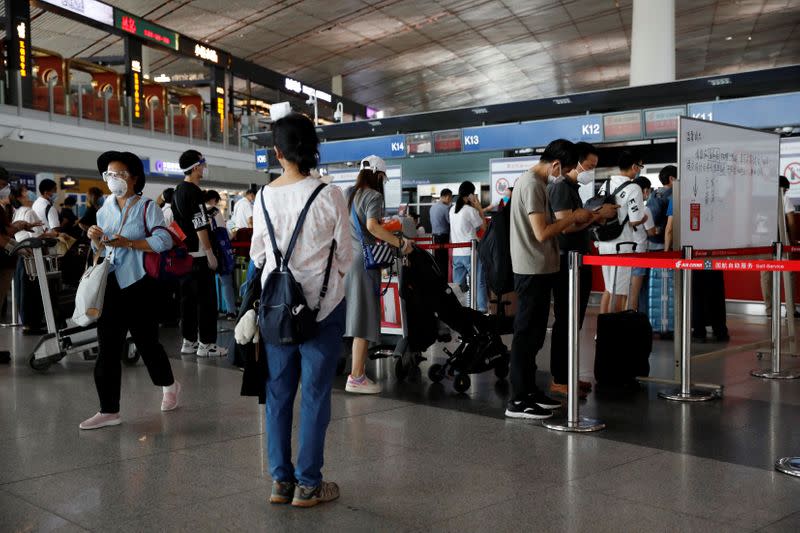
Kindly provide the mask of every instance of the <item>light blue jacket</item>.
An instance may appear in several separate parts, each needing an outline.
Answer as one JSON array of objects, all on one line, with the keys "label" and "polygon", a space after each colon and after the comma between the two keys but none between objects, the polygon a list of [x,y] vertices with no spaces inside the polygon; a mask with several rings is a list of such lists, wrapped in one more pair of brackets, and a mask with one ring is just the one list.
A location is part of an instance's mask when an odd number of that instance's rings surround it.
[{"label": "light blue jacket", "polygon": [[[158,226],[165,227],[165,222],[162,211],[156,204],[149,199],[140,196],[130,209],[123,228],[119,231],[123,211],[113,196],[108,196],[97,214],[97,224],[103,231],[106,237],[111,238],[114,234],[119,234],[130,240],[146,239],[154,253],[169,250],[173,245],[173,240],[168,230],[155,228]],[[120,288],[125,288],[137,282],[146,275],[144,267],[144,251],[117,247],[114,252],[110,271],[115,273]],[[126,209],[137,197],[133,196],[126,201]],[[148,228],[153,235],[146,237]],[[145,228],[145,209],[146,205],[146,218],[147,229]],[[110,248],[106,248],[104,254],[108,252]]]}]

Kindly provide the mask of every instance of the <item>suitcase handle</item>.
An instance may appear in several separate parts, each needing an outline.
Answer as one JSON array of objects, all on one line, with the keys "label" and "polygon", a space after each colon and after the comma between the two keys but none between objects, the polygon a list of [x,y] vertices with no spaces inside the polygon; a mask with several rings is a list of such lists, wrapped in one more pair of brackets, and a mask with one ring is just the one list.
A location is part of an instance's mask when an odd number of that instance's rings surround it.
[{"label": "suitcase handle", "polygon": [[[614,273],[612,277],[612,285],[610,293],[611,297],[610,300],[610,304],[612,311],[614,308],[614,302],[616,286],[616,282],[617,272],[619,267],[615,265],[614,269]],[[637,247],[637,243],[630,241],[624,241],[616,244],[616,251],[618,255],[623,245],[632,245],[632,252],[635,253]],[[630,295],[632,283],[632,274],[629,278],[628,296],[626,302],[626,311],[630,303]]]}]

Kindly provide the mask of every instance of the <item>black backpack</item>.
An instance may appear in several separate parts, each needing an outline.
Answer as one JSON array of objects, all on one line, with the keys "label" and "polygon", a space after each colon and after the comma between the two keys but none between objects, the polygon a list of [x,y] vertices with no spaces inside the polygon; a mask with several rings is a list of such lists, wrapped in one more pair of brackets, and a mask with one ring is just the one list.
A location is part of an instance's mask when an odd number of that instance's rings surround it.
[{"label": "black backpack", "polygon": [[514,278],[511,257],[510,241],[511,225],[510,199],[509,203],[492,216],[489,226],[478,247],[479,259],[483,267],[488,286],[495,294],[500,295],[514,291]]},{"label": "black backpack", "polygon": [[[278,345],[300,344],[314,337],[317,332],[317,316],[320,308],[311,309],[304,295],[302,287],[295,279],[288,265],[306,216],[312,203],[326,184],[320,184],[311,195],[300,214],[284,256],[278,248],[273,225],[264,202],[264,187],[261,192],[261,203],[277,266],[268,276],[262,290],[259,309],[259,327],[262,338],[269,344]],[[330,249],[322,287],[320,294],[320,302],[327,293],[333,258],[337,243],[333,240]]]},{"label": "black backpack", "polygon": [[[627,215],[621,223],[616,215],[609,220],[594,225],[589,229],[591,237],[596,241],[612,241],[618,238],[622,234],[625,224],[627,224],[629,218]],[[595,211],[601,208],[606,204],[617,205],[616,196],[624,189],[628,186],[633,184],[633,181],[627,181],[618,187],[610,194],[602,192],[599,193],[585,202],[584,208],[590,211]]]}]

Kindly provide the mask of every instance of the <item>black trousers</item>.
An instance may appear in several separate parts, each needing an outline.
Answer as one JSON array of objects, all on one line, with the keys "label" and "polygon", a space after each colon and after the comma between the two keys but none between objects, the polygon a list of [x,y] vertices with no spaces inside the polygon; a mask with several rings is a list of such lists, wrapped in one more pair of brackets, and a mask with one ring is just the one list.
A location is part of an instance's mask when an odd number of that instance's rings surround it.
[{"label": "black trousers", "polygon": [[[444,277],[448,278],[449,264],[449,250],[445,249],[434,250],[434,257],[439,269]],[[450,238],[449,234],[433,234],[433,240],[434,244],[446,244],[450,242]]]},{"label": "black trousers", "polygon": [[[561,254],[561,260],[560,269],[556,276],[556,282],[553,290],[554,308],[554,315],[555,319],[551,336],[551,371],[555,384],[566,384],[568,376],[568,344],[569,340],[568,323],[569,287],[568,254]],[[581,266],[580,271],[579,318],[579,328],[583,324],[592,288],[592,266]]]},{"label": "black trousers", "polygon": [[726,314],[725,289],[724,282],[724,273],[720,271],[698,271],[693,271],[692,290],[692,329],[696,334],[705,336],[705,327],[711,325],[714,335],[723,335],[728,333]]},{"label": "black trousers", "polygon": [[198,340],[198,329],[199,331],[199,341],[204,344],[216,343],[217,335],[217,300],[215,276],[214,272],[210,269],[206,258],[193,258],[192,275],[181,281],[181,322],[182,335],[184,339],[194,342]]},{"label": "black trousers", "polygon": [[158,327],[157,316],[153,307],[158,303],[157,282],[146,276],[141,280],[123,289],[119,287],[115,274],[111,273],[108,277],[102,314],[97,323],[99,350],[94,372],[95,382],[100,401],[100,412],[105,413],[118,413],[120,409],[121,363],[121,356],[125,348],[125,340],[129,330],[139,353],[147,368],[154,386],[169,386],[175,382],[168,357],[158,338]]},{"label": "black trousers", "polygon": [[511,352],[510,371],[513,399],[519,399],[530,393],[537,392],[536,379],[537,366],[535,359],[545,340],[552,292],[557,281],[558,273],[535,275],[514,275],[515,290],[518,296],[518,307],[514,323],[514,333]]}]

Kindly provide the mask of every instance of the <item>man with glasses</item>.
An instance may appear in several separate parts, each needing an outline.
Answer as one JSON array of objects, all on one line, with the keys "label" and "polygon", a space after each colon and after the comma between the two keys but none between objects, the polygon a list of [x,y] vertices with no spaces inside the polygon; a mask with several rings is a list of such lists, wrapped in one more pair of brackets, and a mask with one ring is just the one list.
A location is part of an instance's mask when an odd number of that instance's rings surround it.
[{"label": "man with glasses", "polygon": [[[618,220],[623,226],[623,231],[617,239],[597,243],[600,254],[632,253],[632,244],[622,244],[636,242],[636,228],[646,222],[647,218],[645,211],[642,188],[634,185],[633,181],[639,176],[644,167],[641,158],[631,150],[623,150],[620,155],[618,164],[620,172],[609,179],[601,188],[601,193],[608,191],[617,191],[615,195],[615,202],[619,207],[617,214]],[[631,268],[617,267],[602,266],[605,289],[601,302],[601,313],[616,312],[625,309],[631,281]],[[611,295],[612,285],[614,289],[615,299],[611,302]],[[618,244],[621,244],[619,251],[617,249]]]},{"label": "man with glasses", "polygon": [[200,180],[209,178],[209,170],[205,159],[201,153],[195,150],[188,150],[180,156],[179,165],[186,178],[175,189],[173,197],[173,210],[174,218],[186,236],[185,243],[193,259],[192,275],[181,281],[181,326],[183,339],[181,354],[195,354],[199,357],[225,357],[227,350],[217,345],[217,299],[214,273],[218,266],[212,245],[209,216],[206,211],[204,194],[199,186]]}]

